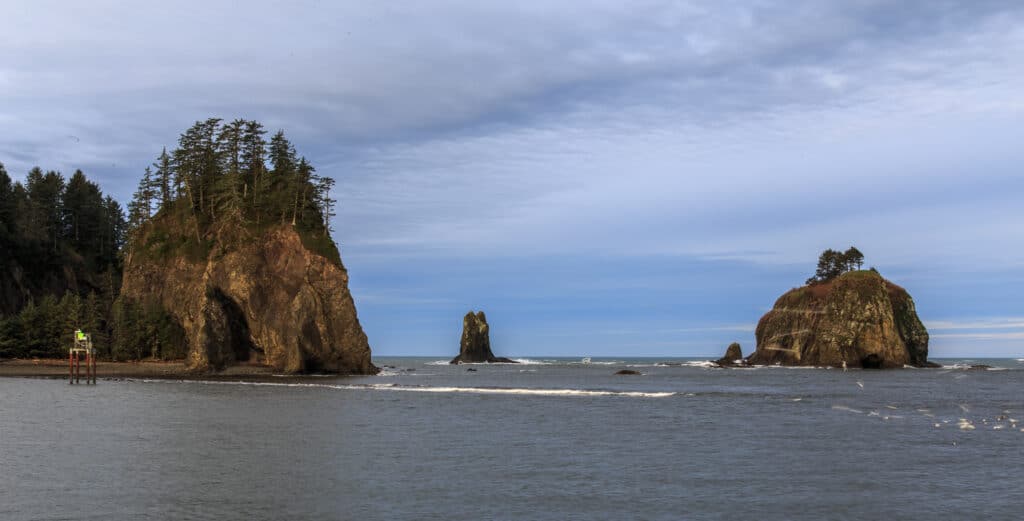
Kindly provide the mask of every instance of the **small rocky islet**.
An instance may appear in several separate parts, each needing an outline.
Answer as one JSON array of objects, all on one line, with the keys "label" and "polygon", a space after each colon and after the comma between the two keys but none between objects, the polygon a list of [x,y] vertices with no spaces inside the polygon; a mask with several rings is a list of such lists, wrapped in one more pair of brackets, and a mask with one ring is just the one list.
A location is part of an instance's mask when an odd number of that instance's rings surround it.
[{"label": "small rocky islet", "polygon": [[725,356],[714,363],[722,367],[738,367],[754,365],[837,367],[880,369],[911,367],[939,367],[927,360],[929,335],[917,314],[913,299],[905,289],[885,279],[874,269],[841,271],[830,276],[809,280],[806,285],[790,290],[778,298],[773,307],[759,321],[755,332],[757,343],[755,351],[748,358],[743,358],[738,343],[730,345]]},{"label": "small rocky islet", "polygon": [[489,336],[489,327],[485,313],[481,311],[477,312],[470,311],[464,316],[462,334],[460,342],[460,353],[451,360],[449,364],[476,363],[518,363],[508,358],[494,356],[491,348]]}]

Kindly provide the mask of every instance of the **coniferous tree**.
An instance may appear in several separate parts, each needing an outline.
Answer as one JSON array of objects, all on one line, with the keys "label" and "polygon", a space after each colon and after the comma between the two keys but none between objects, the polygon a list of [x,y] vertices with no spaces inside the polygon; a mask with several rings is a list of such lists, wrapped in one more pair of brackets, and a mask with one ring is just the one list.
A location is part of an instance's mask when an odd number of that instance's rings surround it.
[{"label": "coniferous tree", "polygon": [[851,246],[843,255],[847,264],[847,270],[851,271],[855,269],[859,270],[863,266],[864,256],[856,247]]},{"label": "coniferous tree", "polygon": [[264,189],[266,166],[265,162],[266,150],[266,143],[263,136],[266,132],[261,124],[255,121],[245,121],[242,136],[241,162],[244,173],[244,184],[250,191],[251,205],[256,223],[260,224],[262,215],[261,205]]},{"label": "coniferous tree", "polygon": [[152,166],[154,170],[153,177],[153,182],[157,191],[158,211],[167,207],[174,197],[175,185],[176,182],[172,160],[165,147]]},{"label": "coniferous tree", "polygon": [[28,198],[29,224],[28,233],[34,239],[46,244],[51,253],[57,253],[59,241],[62,236],[62,199],[65,183],[63,176],[54,171],[48,171],[45,175],[37,166],[28,173],[26,187]]},{"label": "coniferous tree", "polygon": [[103,201],[104,219],[103,226],[100,231],[101,236],[100,247],[100,255],[103,265],[108,265],[116,264],[118,260],[118,253],[123,245],[127,228],[127,223],[125,215],[119,203],[108,195]]},{"label": "coniferous tree", "polygon": [[101,302],[99,297],[94,291],[90,291],[86,298],[82,300],[81,310],[81,314],[79,322],[79,327],[90,335],[94,346],[98,353],[105,353],[108,351],[107,342],[107,333],[105,329],[104,313],[101,307]]},{"label": "coniferous tree", "polygon": [[847,251],[843,252],[831,249],[826,249],[819,257],[815,275],[807,280],[807,284],[829,281],[847,272],[859,269],[863,264],[864,256],[859,250],[851,246]]},{"label": "coniferous tree", "polygon": [[334,208],[336,200],[331,197],[331,193],[334,183],[334,179],[327,177],[318,177],[316,188],[316,198],[315,202],[322,219],[322,223],[325,234],[332,232],[331,219],[335,215]]},{"label": "coniferous tree", "polygon": [[[6,248],[10,248],[13,241],[15,232],[14,225],[14,219],[16,207],[15,195],[12,183],[2,163],[0,163],[0,244]],[[0,252],[0,256],[4,255]]]},{"label": "coniferous tree", "polygon": [[58,330],[58,348],[61,352],[66,347],[74,343],[74,331],[80,329],[84,330],[82,322],[83,308],[82,301],[78,294],[70,291],[67,291],[59,302],[57,307],[59,315],[57,318]]},{"label": "coniferous tree", "polygon": [[152,206],[154,194],[153,187],[153,180],[150,168],[146,167],[144,171],[144,175],[140,181],[131,201],[128,206],[128,225],[131,230],[137,229],[151,217]]},{"label": "coniferous tree", "polygon": [[26,346],[24,338],[20,316],[9,316],[7,317],[0,317],[0,359],[7,358],[21,358],[27,356]]}]

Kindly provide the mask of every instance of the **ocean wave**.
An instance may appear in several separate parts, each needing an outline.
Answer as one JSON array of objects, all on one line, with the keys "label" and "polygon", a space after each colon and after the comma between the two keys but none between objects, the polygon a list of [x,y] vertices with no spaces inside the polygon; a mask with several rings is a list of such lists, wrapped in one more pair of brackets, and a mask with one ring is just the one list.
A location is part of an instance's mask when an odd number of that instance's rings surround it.
[{"label": "ocean wave", "polygon": [[[557,363],[555,360],[537,360],[525,358],[512,358],[513,362],[520,365],[553,365]],[[457,365],[513,365],[512,363],[504,362],[461,362]],[[438,360],[436,361],[425,362],[425,365],[433,365],[444,366],[451,365],[449,360]]]},{"label": "ocean wave", "polygon": [[184,380],[142,379],[137,381],[148,383],[186,383],[210,385],[235,385],[281,387],[316,388],[341,390],[380,391],[429,393],[453,393],[540,396],[593,397],[662,398],[674,396],[676,392],[650,392],[574,389],[541,389],[519,388],[481,387],[444,387],[416,386],[393,384],[335,384],[228,381]]},{"label": "ocean wave", "polygon": [[558,363],[553,360],[537,360],[525,358],[513,358],[511,359],[519,364],[526,365],[553,365]]},{"label": "ocean wave", "polygon": [[719,367],[717,363],[707,360],[702,361],[694,361],[684,362],[681,366],[690,367],[715,368]]},{"label": "ocean wave", "polygon": [[846,406],[842,405],[833,405],[830,407],[834,410],[839,410],[851,412],[859,414],[863,414],[863,411]]},{"label": "ocean wave", "polygon": [[955,363],[951,365],[944,365],[940,368],[950,370],[973,370],[996,371],[1002,371],[1010,369],[1006,367],[990,366],[981,366],[973,364],[961,363]]}]

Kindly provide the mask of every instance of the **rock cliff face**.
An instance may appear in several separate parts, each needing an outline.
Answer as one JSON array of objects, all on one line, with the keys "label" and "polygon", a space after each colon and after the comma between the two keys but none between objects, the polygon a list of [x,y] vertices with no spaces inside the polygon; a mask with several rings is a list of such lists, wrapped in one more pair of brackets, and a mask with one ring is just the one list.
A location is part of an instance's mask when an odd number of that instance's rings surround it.
[{"label": "rock cliff face", "polygon": [[[279,226],[254,236],[229,240],[213,239],[199,253],[158,256],[149,251],[129,252],[125,262],[122,297],[140,302],[157,302],[183,326],[188,344],[188,367],[198,371],[218,370],[232,363],[244,361],[262,363],[286,373],[319,372],[374,374],[378,370],[371,363],[368,341],[359,323],[352,297],[347,287],[348,275],[339,258],[333,261],[306,248],[297,232],[291,226]],[[138,243],[151,245],[157,232],[152,231]]]},{"label": "rock cliff face", "polygon": [[495,357],[492,353],[489,340],[489,327],[483,310],[475,314],[471,311],[465,315],[463,322],[463,331],[460,343],[460,354],[451,360],[450,364],[469,363],[517,363],[507,358]]},{"label": "rock cliff face", "polygon": [[761,318],[756,330],[757,348],[749,359],[749,363],[815,366],[835,366],[897,368],[906,365],[927,366],[928,334],[916,313],[913,300],[904,289],[886,280],[875,271],[857,271],[844,274],[828,282],[814,284],[789,291],[777,300],[772,310]]}]

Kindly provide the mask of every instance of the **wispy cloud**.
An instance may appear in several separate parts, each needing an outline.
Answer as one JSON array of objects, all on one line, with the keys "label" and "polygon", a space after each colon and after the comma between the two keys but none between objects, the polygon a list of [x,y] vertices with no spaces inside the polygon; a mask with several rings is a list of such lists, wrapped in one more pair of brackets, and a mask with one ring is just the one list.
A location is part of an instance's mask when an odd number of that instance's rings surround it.
[{"label": "wispy cloud", "polygon": [[1020,317],[1013,317],[1009,318],[987,318],[960,320],[951,320],[929,321],[925,322],[926,327],[930,330],[946,331],[947,330],[980,330],[1003,329],[1019,329],[1024,330],[1024,318]]}]

